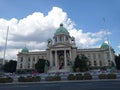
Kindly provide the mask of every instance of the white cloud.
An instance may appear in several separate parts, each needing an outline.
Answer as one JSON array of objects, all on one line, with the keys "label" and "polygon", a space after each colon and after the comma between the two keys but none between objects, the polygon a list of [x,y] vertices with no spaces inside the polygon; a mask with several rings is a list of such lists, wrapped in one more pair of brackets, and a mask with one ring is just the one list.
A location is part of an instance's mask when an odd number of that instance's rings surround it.
[{"label": "white cloud", "polygon": [[120,45],[118,45],[119,50],[120,49]]},{"label": "white cloud", "polygon": [[69,17],[68,19],[67,13],[62,10],[62,9],[57,7],[53,7],[51,11],[48,12],[48,15],[45,16],[44,13],[39,12],[35,12],[31,15],[28,15],[28,16],[24,18],[19,20],[15,18],[9,19],[11,20],[5,20],[7,19],[0,18],[0,55],[1,55],[0,57],[2,57],[4,48],[6,33],[7,26],[9,25],[10,29],[9,30],[8,42],[6,54],[6,58],[10,59],[15,58],[16,58],[18,52],[19,52],[26,44],[28,48],[33,51],[36,50],[41,50],[46,49],[47,46],[46,45],[47,40],[50,36],[52,38],[56,30],[59,26],[60,23],[63,23],[65,27],[69,30],[71,36],[74,36],[76,40],[76,43],[77,47],[82,48],[84,48],[93,47],[95,43],[101,40],[104,34],[104,31],[100,31],[95,33],[89,32],[83,32],[83,30],[78,30],[75,28],[75,24]]}]

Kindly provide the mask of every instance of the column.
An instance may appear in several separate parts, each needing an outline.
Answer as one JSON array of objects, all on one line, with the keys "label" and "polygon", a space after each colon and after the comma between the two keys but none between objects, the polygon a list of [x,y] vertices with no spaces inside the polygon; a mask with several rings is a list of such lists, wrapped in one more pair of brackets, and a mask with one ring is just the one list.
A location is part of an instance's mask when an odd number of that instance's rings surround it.
[{"label": "column", "polygon": [[64,50],[64,58],[65,68],[67,66],[66,55],[66,50]]},{"label": "column", "polygon": [[53,64],[53,54],[51,50],[50,51],[50,65],[52,68]]},{"label": "column", "polygon": [[71,52],[71,50],[69,50],[70,58],[71,62],[72,61]]},{"label": "column", "polygon": [[58,61],[57,58],[57,51],[55,49],[55,66],[57,67],[58,66],[57,61]]}]

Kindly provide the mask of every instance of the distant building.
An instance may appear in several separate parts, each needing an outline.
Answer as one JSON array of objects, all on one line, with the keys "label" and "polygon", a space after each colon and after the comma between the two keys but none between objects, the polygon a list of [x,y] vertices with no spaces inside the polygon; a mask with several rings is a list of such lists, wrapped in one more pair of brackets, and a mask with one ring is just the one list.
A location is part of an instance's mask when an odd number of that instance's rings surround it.
[{"label": "distant building", "polygon": [[[108,44],[104,43],[102,44],[100,48],[96,48],[82,49],[77,49],[75,42],[75,38],[70,36],[69,33],[66,28],[63,27],[63,24],[60,24],[60,26],[56,31],[52,40],[50,37],[47,42],[48,42],[47,49],[44,51],[33,52],[29,52],[29,49],[26,47],[23,48],[22,51],[17,54],[18,59],[17,62],[17,70],[31,69],[35,69],[35,64],[38,60],[39,58],[43,58],[49,60],[50,64],[50,69],[49,71],[65,71],[70,71],[69,61],[70,62],[74,63],[76,56],[79,55],[84,54],[87,58],[88,56],[90,66],[93,67],[97,67],[110,66],[111,64],[109,53],[109,48]],[[114,50],[111,48],[110,47],[111,52],[111,56],[113,63],[114,61]]]}]

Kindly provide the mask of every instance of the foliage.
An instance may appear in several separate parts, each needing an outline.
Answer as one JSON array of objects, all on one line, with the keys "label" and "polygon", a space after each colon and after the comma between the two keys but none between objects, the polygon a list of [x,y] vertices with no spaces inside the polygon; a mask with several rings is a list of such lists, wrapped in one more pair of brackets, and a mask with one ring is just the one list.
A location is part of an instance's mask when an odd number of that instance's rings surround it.
[{"label": "foliage", "polygon": [[82,74],[76,74],[75,78],[76,76],[76,80],[83,80],[83,78]]},{"label": "foliage", "polygon": [[35,68],[39,73],[43,73],[44,72],[46,61],[48,66],[49,66],[49,61],[44,59],[39,59],[37,63],[35,64]]},{"label": "foliage", "polygon": [[5,72],[9,72],[12,73],[16,71],[17,61],[10,60],[10,61],[6,63],[3,67],[3,69]]},{"label": "foliage", "polygon": [[120,54],[119,56],[115,56],[115,58],[116,68],[120,70]]},{"label": "foliage", "polygon": [[110,73],[112,74],[108,74],[107,77],[109,79],[116,79],[116,74]]},{"label": "foliage", "polygon": [[89,66],[88,65],[88,59],[85,55],[81,54],[80,58],[79,55],[76,56],[74,64],[74,70],[75,72],[77,68],[77,72],[79,67],[79,70],[83,72],[83,71],[87,71]]},{"label": "foliage", "polygon": [[84,75],[84,79],[87,80],[91,80],[92,79],[92,75],[89,73],[85,73]]},{"label": "foliage", "polygon": [[99,77],[98,75],[99,79],[116,79],[117,75],[116,77],[116,74],[111,73],[109,74],[100,74]]},{"label": "foliage", "polygon": [[59,76],[48,76],[44,79],[47,81],[60,81],[61,79],[61,77]]},{"label": "foliage", "polygon": [[42,79],[38,76],[34,77],[29,76],[27,77],[19,77],[18,80],[20,82],[38,82]]},{"label": "foliage", "polygon": [[69,80],[75,80],[75,78],[74,74],[69,74],[67,78]]},{"label": "foliage", "polygon": [[101,74],[97,77],[100,79],[107,79],[107,74]]},{"label": "foliage", "polygon": [[13,82],[13,79],[9,77],[5,78],[0,78],[0,83],[8,83]]}]

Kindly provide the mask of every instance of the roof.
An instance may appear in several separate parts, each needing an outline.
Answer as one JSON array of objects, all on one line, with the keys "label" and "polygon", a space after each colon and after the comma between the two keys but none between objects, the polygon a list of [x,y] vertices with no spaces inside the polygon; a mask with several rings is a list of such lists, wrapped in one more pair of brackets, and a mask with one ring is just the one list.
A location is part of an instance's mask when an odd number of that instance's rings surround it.
[{"label": "roof", "polygon": [[108,49],[109,47],[109,45],[108,44],[104,42],[103,44],[102,42],[101,48],[104,49]]},{"label": "roof", "polygon": [[21,52],[24,54],[28,53],[29,51],[29,49],[25,47],[24,47]]},{"label": "roof", "polygon": [[58,34],[56,35],[61,34],[67,34],[68,36],[69,33],[66,28],[63,27],[63,24],[60,24],[60,27],[56,30],[55,34]]}]

